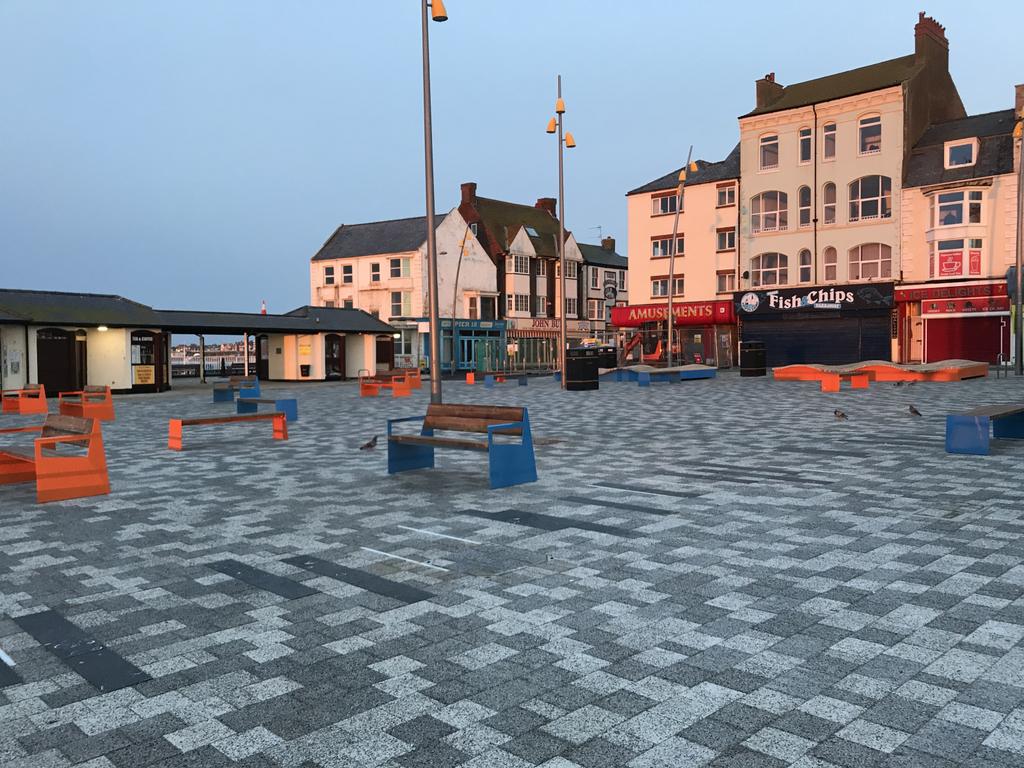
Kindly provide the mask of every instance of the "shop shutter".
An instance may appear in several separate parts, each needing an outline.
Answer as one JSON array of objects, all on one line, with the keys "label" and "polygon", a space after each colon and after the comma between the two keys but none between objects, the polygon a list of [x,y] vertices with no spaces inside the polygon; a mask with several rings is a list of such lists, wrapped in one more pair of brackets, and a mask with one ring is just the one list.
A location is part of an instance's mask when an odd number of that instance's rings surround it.
[{"label": "shop shutter", "polygon": [[954,318],[926,318],[926,362],[935,362],[948,359],[965,359],[994,364],[998,362],[1000,351],[1006,359],[1010,355],[1009,340],[1009,316],[988,316],[984,317]]},{"label": "shop shutter", "polygon": [[766,349],[766,364],[770,367],[801,363],[813,363],[835,365],[875,359],[890,360],[891,354],[889,312],[882,315],[846,317],[798,316],[768,320],[746,321],[743,327],[743,341],[763,341]]}]

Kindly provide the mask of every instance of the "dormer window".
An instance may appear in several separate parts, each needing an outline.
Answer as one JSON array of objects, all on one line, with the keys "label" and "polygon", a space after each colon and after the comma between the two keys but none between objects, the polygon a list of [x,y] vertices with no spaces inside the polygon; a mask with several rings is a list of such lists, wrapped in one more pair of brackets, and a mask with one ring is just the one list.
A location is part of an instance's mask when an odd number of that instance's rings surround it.
[{"label": "dormer window", "polygon": [[539,237],[539,233],[534,227],[530,226],[526,226],[525,229],[529,237]]},{"label": "dormer window", "polygon": [[969,139],[950,142],[945,143],[945,169],[951,169],[961,167],[967,167],[975,165],[977,157],[977,139]]}]

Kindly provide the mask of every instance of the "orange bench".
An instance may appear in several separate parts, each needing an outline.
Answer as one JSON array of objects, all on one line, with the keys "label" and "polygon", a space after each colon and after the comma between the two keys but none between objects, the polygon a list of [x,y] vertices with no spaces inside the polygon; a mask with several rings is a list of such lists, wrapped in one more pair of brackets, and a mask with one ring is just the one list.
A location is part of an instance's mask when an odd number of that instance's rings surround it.
[{"label": "orange bench", "polygon": [[59,412],[64,415],[103,420],[115,420],[115,414],[111,391],[109,386],[87,386],[81,391],[59,393]]},{"label": "orange bench", "polygon": [[410,396],[412,387],[406,374],[391,375],[363,376],[359,377],[360,396],[365,397],[369,396],[374,397],[379,395],[381,389],[390,389],[394,398]]},{"label": "orange bench", "polygon": [[44,386],[40,384],[29,384],[20,389],[2,390],[2,412],[24,415],[35,414],[48,414],[48,405]]},{"label": "orange bench", "polygon": [[869,370],[828,368],[823,366],[795,364],[772,369],[773,379],[781,381],[818,381],[822,392],[836,392],[840,391],[842,381],[849,381],[852,389],[867,389],[875,377],[874,372]]},{"label": "orange bench", "polygon": [[169,419],[168,448],[178,451],[182,451],[182,431],[184,426],[237,423],[238,422],[271,420],[273,424],[273,440],[288,440],[286,414],[282,412],[274,413],[260,413],[220,417],[189,419]]},{"label": "orange bench", "polygon": [[[0,450],[0,484],[36,481],[38,503],[107,494],[111,491],[99,420],[62,415],[48,415],[44,423],[38,426],[2,429],[0,433],[13,434],[39,431],[42,435],[34,440],[34,452],[30,454],[9,450]],[[72,447],[86,450],[72,455],[60,452],[60,447]]]}]

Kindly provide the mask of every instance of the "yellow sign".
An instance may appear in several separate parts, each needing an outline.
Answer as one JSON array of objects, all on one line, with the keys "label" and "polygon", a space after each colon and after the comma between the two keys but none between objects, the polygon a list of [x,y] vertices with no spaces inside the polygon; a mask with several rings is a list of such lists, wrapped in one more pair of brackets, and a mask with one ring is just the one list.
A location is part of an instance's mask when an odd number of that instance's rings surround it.
[{"label": "yellow sign", "polygon": [[133,377],[133,385],[151,385],[155,384],[155,366],[151,365],[132,365]]},{"label": "yellow sign", "polygon": [[298,354],[304,356],[309,356],[311,353],[311,344],[299,344],[298,349]]}]

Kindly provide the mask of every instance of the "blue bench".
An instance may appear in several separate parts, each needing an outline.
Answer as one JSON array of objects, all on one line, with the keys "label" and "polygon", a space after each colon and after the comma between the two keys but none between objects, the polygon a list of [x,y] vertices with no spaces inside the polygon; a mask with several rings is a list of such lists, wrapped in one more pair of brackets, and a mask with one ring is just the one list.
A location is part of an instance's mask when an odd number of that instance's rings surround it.
[{"label": "blue bench", "polygon": [[636,380],[639,386],[643,387],[650,386],[652,382],[662,381],[669,382],[714,378],[716,373],[715,369],[710,368],[706,369],[678,370],[655,371],[649,372],[646,371],[636,372]]},{"label": "blue bench", "polygon": [[[436,447],[487,452],[488,458],[490,488],[500,488],[538,480],[527,408],[456,404],[430,404],[425,416],[387,419],[388,450],[388,473],[393,474],[410,470],[434,467],[434,452]],[[393,432],[393,424],[422,420],[422,427],[419,434],[400,434]],[[438,437],[434,431],[486,434],[486,441],[461,437]],[[519,442],[496,442],[495,436],[519,437]]]},{"label": "blue bench", "polygon": [[240,396],[237,401],[236,410],[237,414],[243,414],[256,413],[260,404],[275,405],[275,411],[286,414],[286,421],[291,422],[297,421],[297,400],[294,398],[266,399],[245,397]]},{"label": "blue bench", "polygon": [[948,453],[983,455],[988,455],[990,451],[990,435],[995,438],[1024,439],[1024,404],[1008,404],[1002,405],[981,407],[959,414],[947,415],[945,448]]},{"label": "blue bench", "polygon": [[259,398],[261,394],[259,378],[255,376],[245,377],[237,377],[233,376],[226,382],[215,383],[213,390],[213,402],[233,402],[237,391],[240,397],[251,398]]}]

